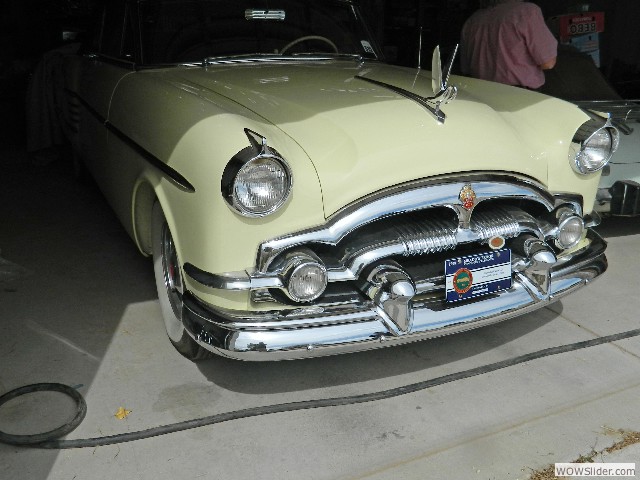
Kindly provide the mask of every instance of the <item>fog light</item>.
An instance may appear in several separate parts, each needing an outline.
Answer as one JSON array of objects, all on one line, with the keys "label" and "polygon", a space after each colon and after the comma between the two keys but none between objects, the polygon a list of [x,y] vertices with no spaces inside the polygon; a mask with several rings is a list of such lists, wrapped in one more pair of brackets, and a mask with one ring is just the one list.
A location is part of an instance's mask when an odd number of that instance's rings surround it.
[{"label": "fog light", "polygon": [[283,273],[284,284],[286,288],[285,292],[290,299],[297,302],[310,302],[316,299],[323,294],[327,286],[328,277],[326,268],[320,259],[311,251],[306,250],[289,253],[286,258]]},{"label": "fog light", "polygon": [[556,243],[558,247],[565,249],[571,248],[578,244],[581,238],[584,230],[584,224],[582,218],[575,215],[571,215],[561,219],[558,228],[558,232],[556,240]]},{"label": "fog light", "polygon": [[295,267],[289,278],[287,287],[290,298],[295,301],[302,302],[308,302],[316,299],[323,293],[327,285],[327,273],[325,267],[318,263],[312,262],[308,262]]}]

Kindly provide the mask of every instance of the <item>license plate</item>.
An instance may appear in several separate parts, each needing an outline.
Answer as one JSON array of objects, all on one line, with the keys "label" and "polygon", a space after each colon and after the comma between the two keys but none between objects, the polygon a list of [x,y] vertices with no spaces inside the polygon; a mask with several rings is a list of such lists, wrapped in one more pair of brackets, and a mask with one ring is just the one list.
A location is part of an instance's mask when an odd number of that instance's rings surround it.
[{"label": "license plate", "polygon": [[511,273],[511,249],[501,249],[493,251],[449,259],[445,260],[446,296],[446,302],[454,302],[493,293],[510,288],[512,280]]},{"label": "license plate", "polygon": [[598,31],[597,24],[594,20],[593,22],[589,22],[573,24],[569,25],[569,31],[570,35],[579,35],[591,33],[595,33]]}]

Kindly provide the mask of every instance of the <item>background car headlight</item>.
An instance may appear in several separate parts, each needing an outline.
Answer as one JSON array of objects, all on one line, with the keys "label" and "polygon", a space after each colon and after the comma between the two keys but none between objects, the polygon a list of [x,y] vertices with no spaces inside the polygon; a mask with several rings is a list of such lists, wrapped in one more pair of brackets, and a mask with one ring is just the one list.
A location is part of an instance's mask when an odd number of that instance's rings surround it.
[{"label": "background car headlight", "polygon": [[259,152],[254,146],[245,148],[233,157],[226,167],[221,180],[221,191],[229,205],[242,215],[253,217],[262,217],[275,212],[285,203],[289,196],[292,184],[292,177],[288,165],[275,151],[264,144]]},{"label": "background car headlight", "polygon": [[594,116],[590,120],[581,127],[576,134],[573,141],[580,145],[580,149],[575,155],[571,164],[574,170],[581,174],[590,174],[598,171],[604,167],[609,161],[618,146],[619,136],[617,129],[613,127],[609,119]]}]

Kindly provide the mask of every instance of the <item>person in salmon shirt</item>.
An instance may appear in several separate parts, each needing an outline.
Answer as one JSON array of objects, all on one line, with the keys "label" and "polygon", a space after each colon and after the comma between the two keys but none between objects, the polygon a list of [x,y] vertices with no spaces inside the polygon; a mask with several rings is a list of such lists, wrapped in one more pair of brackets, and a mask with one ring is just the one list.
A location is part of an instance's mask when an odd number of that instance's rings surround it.
[{"label": "person in salmon shirt", "polygon": [[545,83],[544,70],[553,68],[556,63],[558,42],[545,23],[540,7],[532,3],[519,0],[481,0],[481,7],[464,23],[461,34],[461,69],[464,74],[478,78],[531,89],[538,89]]}]

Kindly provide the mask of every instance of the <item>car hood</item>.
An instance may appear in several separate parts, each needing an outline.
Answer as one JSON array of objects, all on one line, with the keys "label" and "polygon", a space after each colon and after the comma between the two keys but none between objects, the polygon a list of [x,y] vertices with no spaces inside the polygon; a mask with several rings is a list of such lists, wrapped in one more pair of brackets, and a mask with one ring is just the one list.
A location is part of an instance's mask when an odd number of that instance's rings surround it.
[{"label": "car hood", "polygon": [[458,87],[458,97],[442,108],[447,118],[442,124],[422,106],[386,88],[355,78],[362,76],[409,90],[424,96],[432,95],[430,73],[375,63],[369,64],[341,61],[214,66],[199,68],[176,69],[164,75],[190,89],[222,95],[247,108],[279,128],[301,146],[315,167],[323,193],[325,212],[327,216],[360,197],[386,187],[417,179],[452,173],[475,171],[506,171],[527,175],[547,185],[549,161],[560,156],[566,160],[567,142],[584,119],[578,113],[562,116],[567,108],[556,109],[559,100],[521,89],[460,77],[452,77],[450,83]]}]

